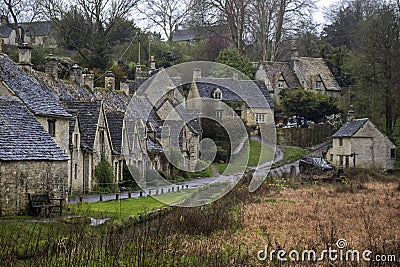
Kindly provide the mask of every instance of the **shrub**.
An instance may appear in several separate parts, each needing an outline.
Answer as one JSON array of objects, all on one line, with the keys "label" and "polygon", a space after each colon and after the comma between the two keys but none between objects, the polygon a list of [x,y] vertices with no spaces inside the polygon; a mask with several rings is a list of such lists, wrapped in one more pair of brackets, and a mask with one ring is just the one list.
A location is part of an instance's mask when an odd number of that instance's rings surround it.
[{"label": "shrub", "polygon": [[114,183],[115,178],[114,177],[112,165],[106,160],[104,159],[103,158],[95,168],[95,177],[97,180],[97,181],[101,187],[106,187]]}]

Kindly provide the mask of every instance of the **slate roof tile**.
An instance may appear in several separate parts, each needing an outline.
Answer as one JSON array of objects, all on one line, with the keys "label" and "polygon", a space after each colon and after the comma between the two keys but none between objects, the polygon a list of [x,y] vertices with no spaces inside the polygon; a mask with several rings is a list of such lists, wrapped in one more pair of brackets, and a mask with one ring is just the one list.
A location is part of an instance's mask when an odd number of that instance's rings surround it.
[{"label": "slate roof tile", "polygon": [[35,115],[46,115],[64,117],[70,117],[70,114],[65,111],[57,100],[48,91],[43,88],[44,85],[35,81],[24,71],[19,68],[7,55],[1,54],[0,57],[0,78],[25,104]]},{"label": "slate roof tile", "polygon": [[124,117],[125,114],[121,112],[111,112],[106,114],[108,124],[112,141],[113,149],[116,154],[121,154],[122,152],[122,132]]},{"label": "slate roof tile", "polygon": [[[251,80],[235,80],[231,78],[201,78],[196,80],[196,84],[200,95],[200,97],[204,97],[211,98],[214,91],[217,87],[221,90],[222,96],[222,100],[235,101],[244,101],[247,103],[251,103],[253,107],[265,107],[265,103],[263,99],[259,99],[259,96],[255,90],[259,90],[262,94],[267,102],[270,108],[274,108],[274,104],[272,99],[264,83],[260,82],[259,81],[255,82]],[[236,93],[233,90],[240,92],[241,97]]]},{"label": "slate roof tile", "polygon": [[5,161],[41,160],[52,161],[63,161],[68,160],[68,156],[57,145],[48,133],[35,118],[33,114],[27,109],[23,102],[15,97],[0,97],[0,160]]},{"label": "slate roof tile", "polygon": [[68,110],[76,110],[81,130],[81,146],[92,150],[93,149],[97,126],[100,114],[101,106],[101,101],[65,101],[63,102],[66,106]]},{"label": "slate roof tile", "polygon": [[356,119],[352,121],[348,122],[339,129],[332,137],[352,137],[368,120],[368,118],[363,118],[365,119]]}]

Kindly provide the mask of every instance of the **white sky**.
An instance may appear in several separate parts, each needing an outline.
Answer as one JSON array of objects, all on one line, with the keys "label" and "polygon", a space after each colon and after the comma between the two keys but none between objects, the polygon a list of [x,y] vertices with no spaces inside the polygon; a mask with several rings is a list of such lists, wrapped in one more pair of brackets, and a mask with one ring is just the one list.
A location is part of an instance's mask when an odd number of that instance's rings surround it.
[{"label": "white sky", "polygon": [[313,18],[316,23],[323,23],[325,22],[324,13],[324,9],[328,8],[331,5],[338,2],[338,0],[321,0],[317,1],[316,5],[318,9],[315,13],[314,12]]}]

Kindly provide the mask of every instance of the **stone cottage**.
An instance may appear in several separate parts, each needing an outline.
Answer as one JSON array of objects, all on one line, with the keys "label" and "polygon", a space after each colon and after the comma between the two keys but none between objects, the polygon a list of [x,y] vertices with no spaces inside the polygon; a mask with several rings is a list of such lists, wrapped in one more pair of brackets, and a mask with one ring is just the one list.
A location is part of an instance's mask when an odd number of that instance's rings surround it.
[{"label": "stone cottage", "polygon": [[323,58],[299,57],[297,48],[294,46],[291,51],[291,58],[289,62],[264,62],[258,66],[258,69],[255,76],[256,80],[263,81],[274,100],[278,101],[281,99],[280,92],[284,89],[303,89],[315,91],[332,97],[339,97],[341,93],[341,88],[337,82],[327,64]]},{"label": "stone cottage", "polygon": [[379,131],[375,125],[367,118],[350,120],[332,136],[333,140],[332,147],[327,152],[326,159],[339,168],[350,168],[354,167],[361,168],[373,168],[386,171],[394,168],[396,160],[396,147],[385,134]]},{"label": "stone cottage", "polygon": [[[195,99],[199,97],[206,98],[210,98],[221,101],[228,104],[240,118],[244,120],[248,126],[255,126],[259,124],[264,124],[268,122],[273,122],[274,104],[265,84],[259,81],[245,80],[239,80],[236,74],[231,78],[219,78],[201,77],[201,70],[197,70],[194,70],[193,77],[193,81],[188,95],[187,100]],[[235,115],[226,110],[221,107],[217,106],[204,112],[209,116],[221,119]],[[263,102],[258,99],[257,94],[263,96]],[[234,90],[238,90],[242,97],[235,93]],[[188,106],[187,108],[190,109],[196,108]],[[252,108],[248,107],[251,102]]]},{"label": "stone cottage", "polygon": [[63,198],[67,200],[68,157],[64,152],[54,141],[48,132],[46,132],[42,126],[22,101],[15,97],[5,96],[0,96],[0,215],[8,215],[25,213],[29,206],[28,193],[40,193],[49,192],[51,198]]}]

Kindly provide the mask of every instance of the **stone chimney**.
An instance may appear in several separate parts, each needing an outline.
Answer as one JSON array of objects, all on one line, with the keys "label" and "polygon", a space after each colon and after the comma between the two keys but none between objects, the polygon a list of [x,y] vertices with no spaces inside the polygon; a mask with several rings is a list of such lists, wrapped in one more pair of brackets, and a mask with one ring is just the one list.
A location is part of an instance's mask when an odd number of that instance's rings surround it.
[{"label": "stone chimney", "polygon": [[126,76],[123,76],[122,80],[120,82],[120,90],[121,90],[127,95],[129,95],[129,81]]},{"label": "stone chimney", "polygon": [[234,72],[233,74],[233,78],[232,76],[233,80],[238,80],[238,76],[239,76],[237,72]]},{"label": "stone chimney", "polygon": [[201,69],[193,69],[193,80],[200,79],[202,76]]},{"label": "stone chimney", "polygon": [[114,91],[115,89],[115,77],[113,73],[111,72],[113,71],[107,71],[105,75],[105,88],[111,91]]},{"label": "stone chimney", "polygon": [[94,76],[93,72],[90,71],[86,68],[85,68],[82,73],[82,86],[85,87],[89,88],[91,92],[92,91],[93,93],[94,85]]},{"label": "stone chimney", "polygon": [[76,83],[77,85],[81,86],[82,84],[82,68],[78,65],[76,63],[71,67],[70,74],[70,79]]},{"label": "stone chimney", "polygon": [[291,51],[291,61],[297,61],[299,58],[299,52],[296,45],[293,45],[290,51]]},{"label": "stone chimney", "polygon": [[58,78],[58,59],[51,54],[49,54],[45,59],[45,73],[57,80]]},{"label": "stone chimney", "polygon": [[19,54],[19,65],[24,69],[29,72],[33,71],[32,70],[33,65],[31,62],[31,53],[32,47],[28,46],[28,44],[26,43],[22,43],[24,44],[18,46]]},{"label": "stone chimney", "polygon": [[155,62],[154,57],[155,56],[151,56],[150,59],[150,70],[152,71],[156,70]]},{"label": "stone chimney", "polygon": [[350,122],[354,120],[355,118],[355,113],[353,107],[353,105],[350,105],[348,112],[347,118],[347,122]]}]

